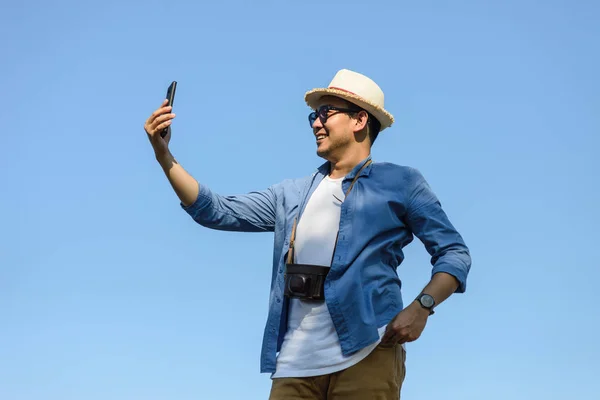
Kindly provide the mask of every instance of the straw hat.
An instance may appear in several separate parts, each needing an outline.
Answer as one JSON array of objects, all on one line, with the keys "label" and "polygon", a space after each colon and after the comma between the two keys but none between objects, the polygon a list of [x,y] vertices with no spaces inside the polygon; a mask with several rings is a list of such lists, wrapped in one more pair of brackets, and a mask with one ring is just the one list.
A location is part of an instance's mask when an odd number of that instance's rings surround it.
[{"label": "straw hat", "polygon": [[305,100],[309,107],[316,109],[319,99],[324,96],[330,95],[342,98],[364,109],[376,118],[381,124],[381,131],[393,124],[394,118],[384,107],[384,94],[380,87],[371,79],[359,73],[343,69],[337,72],[327,88],[317,88],[307,92],[305,95]]}]

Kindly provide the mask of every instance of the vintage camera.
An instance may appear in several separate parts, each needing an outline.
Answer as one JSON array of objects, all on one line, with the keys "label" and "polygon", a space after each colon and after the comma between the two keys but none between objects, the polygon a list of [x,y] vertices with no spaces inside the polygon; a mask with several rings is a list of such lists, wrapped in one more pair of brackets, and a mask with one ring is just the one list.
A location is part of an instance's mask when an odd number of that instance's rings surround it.
[{"label": "vintage camera", "polygon": [[285,283],[284,295],[290,298],[298,298],[310,300],[324,300],[324,285],[327,274],[330,268],[322,266],[301,264],[286,264]]}]

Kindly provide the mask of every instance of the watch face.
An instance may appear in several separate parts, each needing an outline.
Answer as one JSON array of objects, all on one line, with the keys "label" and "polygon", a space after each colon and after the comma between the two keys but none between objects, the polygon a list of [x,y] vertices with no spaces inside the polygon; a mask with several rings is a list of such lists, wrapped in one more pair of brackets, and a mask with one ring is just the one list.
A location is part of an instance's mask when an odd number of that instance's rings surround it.
[{"label": "watch face", "polygon": [[434,304],[434,300],[432,296],[428,295],[422,295],[420,299],[420,300],[423,305],[423,306],[428,308],[433,307]]}]

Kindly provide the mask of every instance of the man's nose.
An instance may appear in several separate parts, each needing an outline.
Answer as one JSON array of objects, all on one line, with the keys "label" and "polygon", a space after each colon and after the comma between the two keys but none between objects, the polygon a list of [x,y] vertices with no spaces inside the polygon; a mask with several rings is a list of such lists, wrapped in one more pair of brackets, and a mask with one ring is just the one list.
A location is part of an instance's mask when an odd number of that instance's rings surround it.
[{"label": "man's nose", "polygon": [[320,118],[317,117],[313,123],[312,125],[313,131],[314,132],[316,133],[319,130],[323,128],[323,125],[320,119]]}]

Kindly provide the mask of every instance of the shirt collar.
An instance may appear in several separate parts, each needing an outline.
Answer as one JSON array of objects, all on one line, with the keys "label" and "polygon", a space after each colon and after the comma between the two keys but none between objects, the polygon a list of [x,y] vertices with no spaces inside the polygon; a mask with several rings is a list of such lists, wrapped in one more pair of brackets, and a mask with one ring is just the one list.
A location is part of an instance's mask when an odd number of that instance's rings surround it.
[{"label": "shirt collar", "polygon": [[[358,171],[362,168],[365,163],[372,159],[371,153],[370,155],[364,159],[360,162],[346,175],[345,179],[353,179],[356,175]],[[331,162],[327,161],[318,167],[318,171],[321,175],[326,176],[330,173],[330,163]],[[361,171],[361,176],[367,176],[370,174],[372,163]]]}]

